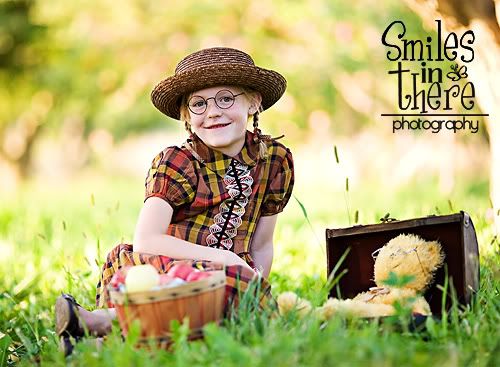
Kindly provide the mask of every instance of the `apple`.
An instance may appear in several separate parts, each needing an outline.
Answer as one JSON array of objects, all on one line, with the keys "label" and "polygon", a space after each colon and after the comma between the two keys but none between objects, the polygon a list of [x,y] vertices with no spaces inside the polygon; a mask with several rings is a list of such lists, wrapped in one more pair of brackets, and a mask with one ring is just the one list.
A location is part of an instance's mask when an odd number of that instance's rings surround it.
[{"label": "apple", "polygon": [[136,292],[147,291],[160,283],[160,276],[155,267],[149,264],[139,265],[131,267],[128,271],[127,275],[125,279],[125,285],[127,292]]},{"label": "apple", "polygon": [[207,278],[211,276],[210,272],[197,271],[199,272],[194,272],[190,273],[186,279],[186,281],[191,282],[196,281]]},{"label": "apple", "polygon": [[198,272],[198,270],[197,270],[191,266],[186,264],[177,264],[173,266],[172,266],[167,273],[170,276],[174,278],[175,277],[185,280],[187,280],[188,275],[193,272]]},{"label": "apple", "polygon": [[125,275],[119,269],[113,276],[110,282],[110,285],[114,288],[118,288],[121,284],[125,284]]},{"label": "apple", "polygon": [[117,270],[113,276],[110,282],[110,285],[115,288],[119,288],[120,285],[124,285],[127,273],[131,266],[126,266]]}]

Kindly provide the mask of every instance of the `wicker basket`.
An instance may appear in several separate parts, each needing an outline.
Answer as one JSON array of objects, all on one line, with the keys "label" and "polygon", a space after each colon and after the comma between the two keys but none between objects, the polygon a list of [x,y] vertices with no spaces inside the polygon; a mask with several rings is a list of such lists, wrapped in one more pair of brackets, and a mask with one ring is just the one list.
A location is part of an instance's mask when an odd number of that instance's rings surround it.
[{"label": "wicker basket", "polygon": [[126,293],[110,288],[110,297],[115,306],[116,312],[123,335],[127,336],[130,324],[136,320],[140,321],[142,340],[154,338],[161,344],[170,341],[170,322],[175,319],[182,323],[184,318],[189,317],[190,339],[196,339],[202,336],[202,329],[205,324],[212,322],[219,323],[223,316],[224,301],[226,278],[224,271],[214,271],[212,276],[198,281],[190,282],[174,287],[142,292]]}]

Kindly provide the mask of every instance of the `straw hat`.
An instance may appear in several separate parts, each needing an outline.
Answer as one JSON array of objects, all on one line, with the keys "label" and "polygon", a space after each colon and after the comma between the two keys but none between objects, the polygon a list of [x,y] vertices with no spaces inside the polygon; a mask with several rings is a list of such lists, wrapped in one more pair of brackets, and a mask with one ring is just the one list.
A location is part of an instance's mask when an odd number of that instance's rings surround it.
[{"label": "straw hat", "polygon": [[221,47],[216,47],[201,50],[187,56],[177,64],[174,75],[167,78],[155,86],[151,94],[151,99],[156,108],[166,115],[175,119],[180,120],[180,105],[183,95],[202,89],[219,85],[235,85],[247,87],[258,91],[262,96],[263,111],[275,104],[283,94],[286,88],[286,80],[282,75],[274,71],[255,66],[253,59],[246,53],[236,49]]}]

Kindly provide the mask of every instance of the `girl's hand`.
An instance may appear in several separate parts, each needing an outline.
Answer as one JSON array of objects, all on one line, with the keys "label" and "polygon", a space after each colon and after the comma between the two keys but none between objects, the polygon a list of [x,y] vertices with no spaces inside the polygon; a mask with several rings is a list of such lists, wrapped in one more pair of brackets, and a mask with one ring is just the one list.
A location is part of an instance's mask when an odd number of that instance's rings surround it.
[{"label": "girl's hand", "polygon": [[254,269],[249,266],[243,259],[233,252],[229,251],[224,251],[228,254],[226,254],[225,265],[229,266],[230,265],[239,265],[251,271],[251,272],[256,274]]}]

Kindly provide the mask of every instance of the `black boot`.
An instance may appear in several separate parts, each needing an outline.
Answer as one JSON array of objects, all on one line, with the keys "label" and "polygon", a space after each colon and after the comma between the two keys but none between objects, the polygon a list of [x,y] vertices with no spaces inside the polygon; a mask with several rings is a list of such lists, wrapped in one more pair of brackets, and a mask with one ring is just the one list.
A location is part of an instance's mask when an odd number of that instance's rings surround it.
[{"label": "black boot", "polygon": [[80,325],[77,305],[81,307],[71,295],[62,293],[56,300],[55,309],[55,316],[56,332],[60,339],[60,348],[64,353],[65,357],[71,354],[73,350],[73,345],[71,339],[72,337],[77,343],[85,334],[84,330]]}]

